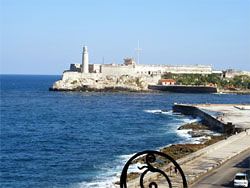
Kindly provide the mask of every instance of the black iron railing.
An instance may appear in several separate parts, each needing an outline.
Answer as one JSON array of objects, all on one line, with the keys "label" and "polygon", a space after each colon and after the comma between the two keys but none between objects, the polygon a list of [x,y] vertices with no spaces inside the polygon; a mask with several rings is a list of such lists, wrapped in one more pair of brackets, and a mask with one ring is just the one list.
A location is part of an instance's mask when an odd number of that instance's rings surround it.
[{"label": "black iron railing", "polygon": [[[180,187],[187,188],[187,182],[184,174],[183,171],[179,165],[173,158],[166,154],[158,151],[147,150],[147,151],[140,152],[131,157],[127,162],[124,167],[122,171],[122,173],[120,177],[120,188],[127,188],[128,174],[129,166],[133,164],[135,164],[139,162],[144,164],[141,164],[141,167],[137,166],[139,170],[143,171],[139,176],[138,174],[139,187],[143,188],[147,186],[150,188],[158,188],[158,185],[156,181],[154,181],[148,180],[146,185],[145,184],[145,176],[149,173],[157,173],[162,176],[165,181],[166,187],[168,187],[172,188],[173,184],[174,183],[172,178],[171,173],[175,173],[179,175],[181,180],[181,182],[177,182],[180,184]],[[168,169],[166,170],[162,170],[157,164],[161,163],[162,160],[168,161]]]}]

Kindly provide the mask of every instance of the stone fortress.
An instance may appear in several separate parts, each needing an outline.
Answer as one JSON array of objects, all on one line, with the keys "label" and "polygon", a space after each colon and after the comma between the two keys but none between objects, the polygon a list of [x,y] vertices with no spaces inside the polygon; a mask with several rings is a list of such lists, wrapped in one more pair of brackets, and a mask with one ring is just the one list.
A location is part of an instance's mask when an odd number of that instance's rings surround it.
[{"label": "stone fortress", "polygon": [[164,73],[183,74],[183,73],[188,74],[213,74],[212,65],[150,65],[136,64],[133,58],[125,58],[123,64],[89,64],[88,50],[87,46],[83,46],[82,63],[80,64],[71,64],[69,70],[64,71],[64,78],[71,78],[91,77],[91,75],[100,76],[100,75],[105,76],[111,76],[109,75],[118,76],[126,75],[131,76],[149,76],[154,77],[163,75]]},{"label": "stone fortress", "polygon": [[71,64],[70,66],[70,70],[66,71],[67,72],[72,72],[85,73],[83,74],[90,73],[100,73],[104,75],[132,75],[130,76],[139,75],[161,75],[167,72],[170,72],[176,74],[184,74],[182,73],[191,74],[211,74],[212,72],[212,66],[208,65],[148,65],[136,64],[136,62],[131,58],[125,58],[123,64],[89,64],[88,51],[86,46],[83,47],[82,64]]},{"label": "stone fortress", "polygon": [[71,64],[69,70],[64,71],[63,75],[61,80],[55,82],[51,89],[54,90],[72,90],[91,91],[114,90],[131,90],[133,91],[148,90],[148,85],[157,85],[163,74],[169,73],[176,74],[210,74],[214,73],[218,74],[223,75],[223,71],[214,71],[211,65],[155,65],[137,64],[133,58],[125,58],[123,64],[89,64],[89,57],[88,50],[87,46],[83,46],[82,63],[80,64]]}]

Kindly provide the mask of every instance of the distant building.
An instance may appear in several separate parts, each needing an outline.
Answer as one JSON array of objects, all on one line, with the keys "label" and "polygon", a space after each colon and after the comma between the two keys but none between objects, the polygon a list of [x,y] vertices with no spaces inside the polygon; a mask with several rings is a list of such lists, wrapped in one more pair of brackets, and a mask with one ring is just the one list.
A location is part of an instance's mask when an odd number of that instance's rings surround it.
[{"label": "distant building", "polygon": [[159,79],[159,84],[162,85],[175,85],[176,83],[177,82],[173,79],[161,79],[160,81]]},{"label": "distant building", "polygon": [[125,58],[124,61],[124,65],[135,65],[136,64],[134,60],[132,59],[134,58]]},{"label": "distant building", "polygon": [[82,72],[82,65],[80,64],[70,64],[70,71],[75,72]]},{"label": "distant building", "polygon": [[212,73],[213,74],[220,76],[222,79],[223,77],[223,71],[217,70],[213,70]]},{"label": "distant building", "polygon": [[136,63],[133,58],[125,58],[123,64],[89,64],[89,60],[87,47],[85,46],[83,47],[82,64],[71,64],[70,66],[70,70],[65,71],[68,72],[76,72],[84,74],[90,74],[97,73],[103,75],[103,76],[108,75],[112,75],[117,76],[121,75],[142,76],[144,75],[149,76],[160,76],[166,73],[179,74],[201,74],[205,75],[208,74],[212,74],[213,70],[211,65],[156,65],[136,64]]},{"label": "distant building", "polygon": [[228,70],[223,71],[223,78],[232,78],[236,76],[245,75],[250,76],[250,72],[248,71],[243,71],[231,69],[226,69]]}]

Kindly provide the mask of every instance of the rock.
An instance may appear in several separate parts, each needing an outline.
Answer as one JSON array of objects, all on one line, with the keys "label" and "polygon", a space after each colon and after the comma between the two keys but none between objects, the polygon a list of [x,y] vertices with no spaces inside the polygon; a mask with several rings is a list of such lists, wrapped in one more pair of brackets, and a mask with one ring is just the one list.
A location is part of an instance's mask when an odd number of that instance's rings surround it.
[{"label": "rock", "polygon": [[178,128],[178,130],[186,129],[201,130],[208,130],[209,128],[209,127],[201,122],[194,122],[192,123],[188,123],[183,125]]},{"label": "rock", "polygon": [[97,79],[85,77],[81,78],[69,79],[63,79],[55,82],[51,88],[50,89],[50,90],[55,91],[137,91],[135,92],[142,91],[148,91],[148,85],[146,81],[145,81],[143,77],[136,77],[125,75],[121,75],[123,76],[111,76],[101,77]]},{"label": "rock", "polygon": [[201,131],[188,131],[188,134],[192,135],[190,136],[194,138],[197,137],[207,136],[207,134]]}]

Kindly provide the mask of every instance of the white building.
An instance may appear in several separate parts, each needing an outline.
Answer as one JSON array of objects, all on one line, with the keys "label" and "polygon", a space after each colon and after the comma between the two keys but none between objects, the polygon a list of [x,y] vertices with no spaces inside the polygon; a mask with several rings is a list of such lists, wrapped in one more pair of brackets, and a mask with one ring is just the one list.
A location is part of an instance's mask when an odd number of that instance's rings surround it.
[{"label": "white building", "polygon": [[70,70],[65,71],[68,72],[76,72],[84,74],[88,74],[89,73],[93,74],[97,73],[103,75],[103,76],[108,75],[120,76],[121,75],[130,75],[135,76],[144,75],[148,75],[152,76],[157,75],[161,75],[165,73],[182,74],[212,74],[212,66],[210,65],[147,65],[139,64],[137,65],[135,61],[131,58],[125,58],[123,64],[89,64],[88,52],[86,46],[83,47],[82,64],[71,64],[70,66]]}]

